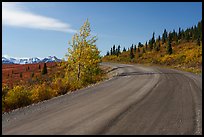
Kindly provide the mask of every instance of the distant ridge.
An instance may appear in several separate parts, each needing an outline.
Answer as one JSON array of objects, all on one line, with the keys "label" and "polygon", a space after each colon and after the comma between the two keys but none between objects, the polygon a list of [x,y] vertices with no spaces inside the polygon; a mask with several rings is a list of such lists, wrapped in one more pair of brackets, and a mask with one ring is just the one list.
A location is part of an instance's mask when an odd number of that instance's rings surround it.
[{"label": "distant ridge", "polygon": [[59,59],[55,56],[48,56],[48,57],[41,59],[40,59],[36,57],[30,58],[26,58],[20,59],[10,58],[2,57],[2,64],[29,64],[40,63],[45,62],[43,63],[52,62],[59,62],[62,60],[60,59]]}]

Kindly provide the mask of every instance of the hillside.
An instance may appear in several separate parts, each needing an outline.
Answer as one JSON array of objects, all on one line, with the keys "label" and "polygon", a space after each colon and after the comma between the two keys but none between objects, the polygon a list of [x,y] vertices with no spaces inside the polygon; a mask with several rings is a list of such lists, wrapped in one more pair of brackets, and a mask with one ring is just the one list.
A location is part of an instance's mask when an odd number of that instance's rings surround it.
[{"label": "hillside", "polygon": [[131,63],[135,63],[153,65],[160,65],[167,66],[183,70],[198,73],[200,73],[202,69],[202,43],[201,46],[199,46],[194,42],[186,42],[178,45],[172,45],[172,48],[174,52],[170,55],[166,54],[166,49],[165,45],[162,45],[160,51],[148,51],[145,53],[136,54],[134,59],[132,61],[129,56],[130,52],[130,51],[123,52],[119,55],[111,55],[103,57],[102,60],[104,62],[112,62]]},{"label": "hillside", "polygon": [[180,31],[180,27],[178,33],[174,31],[168,33],[165,29],[162,37],[159,36],[155,41],[154,34],[153,32],[153,36],[149,41],[149,43],[142,44],[139,42],[137,46],[132,44],[132,46],[126,51],[125,47],[124,47],[122,52],[120,52],[120,44],[117,48],[115,45],[111,48],[110,52],[108,51],[106,57],[105,55],[102,59],[103,62],[113,62],[130,63],[134,63],[152,65],[159,65],[159,66],[175,68],[186,71],[188,71],[196,73],[201,73],[202,67],[202,21],[197,24],[199,25],[189,28],[184,31]]}]

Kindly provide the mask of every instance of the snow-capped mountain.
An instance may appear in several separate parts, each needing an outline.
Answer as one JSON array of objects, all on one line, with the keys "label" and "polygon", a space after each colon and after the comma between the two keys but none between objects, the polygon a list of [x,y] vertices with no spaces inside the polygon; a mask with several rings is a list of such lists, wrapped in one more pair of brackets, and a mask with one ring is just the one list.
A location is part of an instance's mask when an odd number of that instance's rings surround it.
[{"label": "snow-capped mountain", "polygon": [[61,60],[54,56],[48,56],[48,57],[41,60],[43,62],[60,62]]},{"label": "snow-capped mountain", "polygon": [[36,58],[38,57],[30,58],[26,58],[20,59],[10,58],[2,57],[2,64],[30,64],[37,63],[46,62],[44,63],[51,62],[59,62],[62,60],[60,59],[59,59],[55,56],[49,56],[47,57],[42,59]]},{"label": "snow-capped mountain", "polygon": [[2,57],[2,64],[14,64],[12,61],[4,57]]}]

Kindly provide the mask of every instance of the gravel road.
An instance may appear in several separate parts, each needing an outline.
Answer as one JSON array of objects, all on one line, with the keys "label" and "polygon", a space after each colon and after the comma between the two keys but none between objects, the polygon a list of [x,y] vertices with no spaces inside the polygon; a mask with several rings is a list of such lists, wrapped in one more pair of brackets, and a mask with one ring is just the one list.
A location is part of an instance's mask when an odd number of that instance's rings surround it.
[{"label": "gravel road", "polygon": [[112,72],[116,75],[112,78],[95,85],[46,101],[7,113],[2,115],[2,134],[84,134],[141,134],[145,135],[152,134],[160,134],[164,135],[169,134],[202,134],[202,77],[194,74],[171,69],[167,69],[156,67],[147,67],[140,65],[130,65],[110,63],[101,63],[104,65],[113,67]]}]

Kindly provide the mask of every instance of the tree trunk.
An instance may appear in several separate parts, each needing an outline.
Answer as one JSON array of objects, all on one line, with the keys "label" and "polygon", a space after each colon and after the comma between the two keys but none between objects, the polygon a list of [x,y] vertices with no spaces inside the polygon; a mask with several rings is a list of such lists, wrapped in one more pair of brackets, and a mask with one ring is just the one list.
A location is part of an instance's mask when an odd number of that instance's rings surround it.
[{"label": "tree trunk", "polygon": [[78,71],[77,80],[81,79],[80,78],[80,66],[81,68],[80,62],[78,66]]}]

